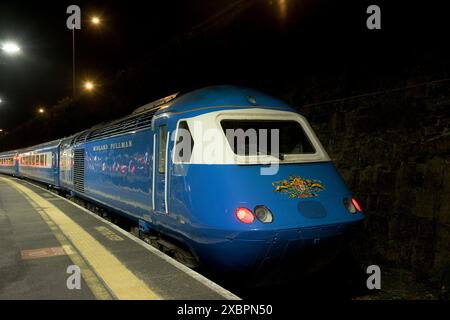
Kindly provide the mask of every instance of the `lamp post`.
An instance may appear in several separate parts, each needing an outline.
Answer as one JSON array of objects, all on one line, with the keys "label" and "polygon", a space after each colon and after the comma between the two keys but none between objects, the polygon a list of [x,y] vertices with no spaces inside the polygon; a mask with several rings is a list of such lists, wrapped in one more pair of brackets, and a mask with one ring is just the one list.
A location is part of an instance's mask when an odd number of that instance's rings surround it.
[{"label": "lamp post", "polygon": [[[76,50],[75,37],[75,28],[73,28],[72,31],[72,57],[73,85],[73,97],[75,97],[76,93],[76,61],[75,54]],[[90,20],[91,24],[95,26],[96,26],[100,25],[102,21],[101,20],[98,16],[93,16]]]},{"label": "lamp post", "polygon": [[75,96],[76,92],[76,88],[75,84],[76,82],[75,65],[75,28],[73,28],[72,31],[72,58],[73,84],[73,99]]},{"label": "lamp post", "polygon": [[[4,55],[13,56],[20,54],[21,50],[20,46],[16,43],[14,42],[5,42],[0,44],[0,53],[3,53]],[[1,97],[0,100],[0,104],[2,104],[4,102]],[[0,61],[0,65],[3,64],[1,60]]]}]

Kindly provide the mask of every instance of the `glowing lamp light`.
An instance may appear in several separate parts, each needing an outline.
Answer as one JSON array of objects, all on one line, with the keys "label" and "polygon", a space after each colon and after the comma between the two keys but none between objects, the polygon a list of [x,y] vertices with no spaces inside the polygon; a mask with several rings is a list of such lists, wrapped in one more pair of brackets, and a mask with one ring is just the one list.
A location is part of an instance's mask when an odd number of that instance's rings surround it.
[{"label": "glowing lamp light", "polygon": [[244,223],[249,224],[253,222],[254,220],[254,216],[252,212],[249,209],[245,208],[238,208],[235,213],[238,220]]},{"label": "glowing lamp light", "polygon": [[84,88],[88,91],[92,91],[95,87],[94,83],[90,81],[86,81],[84,84]]},{"label": "glowing lamp light", "polygon": [[38,111],[41,115],[42,114],[45,112],[45,109],[43,108],[39,108]]},{"label": "glowing lamp light", "polygon": [[20,48],[17,44],[10,42],[6,43],[4,43],[1,47],[1,48],[5,53],[10,54],[15,54],[19,53],[21,49]]},{"label": "glowing lamp light", "polygon": [[91,22],[96,25],[100,24],[101,21],[99,17],[95,16],[93,18],[92,16]]},{"label": "glowing lamp light", "polygon": [[358,212],[362,212],[362,210],[360,206],[357,201],[353,198],[352,197],[352,202]]}]

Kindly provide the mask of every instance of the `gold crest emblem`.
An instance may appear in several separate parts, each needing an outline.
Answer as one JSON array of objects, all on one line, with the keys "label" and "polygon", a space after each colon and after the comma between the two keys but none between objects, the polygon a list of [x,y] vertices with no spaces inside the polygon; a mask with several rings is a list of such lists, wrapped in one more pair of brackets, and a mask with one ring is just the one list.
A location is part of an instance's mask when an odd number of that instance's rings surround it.
[{"label": "gold crest emblem", "polygon": [[287,179],[273,182],[272,184],[275,188],[275,192],[285,193],[289,195],[289,198],[306,198],[315,197],[319,196],[319,192],[323,191],[325,188],[321,181],[312,179],[305,179],[301,177],[297,176],[289,176],[289,178]]}]

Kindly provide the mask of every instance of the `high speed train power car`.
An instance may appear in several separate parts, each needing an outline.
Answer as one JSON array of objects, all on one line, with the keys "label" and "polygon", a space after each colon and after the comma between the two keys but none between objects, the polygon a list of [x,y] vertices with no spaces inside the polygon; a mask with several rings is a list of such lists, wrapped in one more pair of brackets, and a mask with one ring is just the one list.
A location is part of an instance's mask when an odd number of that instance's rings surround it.
[{"label": "high speed train power car", "polygon": [[[283,101],[254,90],[235,86],[212,86],[181,95],[173,95],[141,107],[131,115],[104,125],[93,128],[66,138],[29,148],[0,154],[0,172],[43,182],[128,218],[138,226],[143,234],[158,234],[183,245],[199,265],[224,274],[271,275],[285,276],[287,270],[297,273],[314,258],[325,258],[335,251],[337,246],[364,216],[306,119]],[[237,135],[232,132],[244,133],[243,140]]]}]

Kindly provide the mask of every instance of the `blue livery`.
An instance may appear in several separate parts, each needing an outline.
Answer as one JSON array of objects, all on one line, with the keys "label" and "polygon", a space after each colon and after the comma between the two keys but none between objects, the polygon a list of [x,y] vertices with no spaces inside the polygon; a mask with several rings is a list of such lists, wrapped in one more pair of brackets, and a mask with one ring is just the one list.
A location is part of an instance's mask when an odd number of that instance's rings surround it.
[{"label": "blue livery", "polygon": [[54,187],[58,188],[60,187],[59,176],[59,165],[60,139],[33,147],[25,149],[19,151],[18,158],[18,172],[21,177],[29,178],[29,179],[45,183]]},{"label": "blue livery", "polygon": [[18,173],[18,162],[17,160],[18,156],[18,152],[16,151],[10,151],[12,152],[8,152],[0,153],[0,173],[2,173],[12,175],[17,175]]},{"label": "blue livery", "polygon": [[[214,86],[181,95],[176,94],[141,107],[127,117],[85,131],[66,138],[26,149],[0,155],[6,165],[0,165],[0,172],[28,178],[46,183],[108,208],[132,220],[145,233],[158,233],[182,243],[196,259],[199,264],[218,273],[264,275],[270,273],[283,277],[283,266],[294,266],[310,263],[302,253],[312,250],[318,252],[339,242],[364,218],[361,209],[342,179],[305,118],[284,102],[255,90],[234,86]],[[330,252],[324,250],[321,258],[335,254],[337,247]],[[245,134],[240,141],[239,131]],[[262,143],[266,137],[269,143]]]}]

